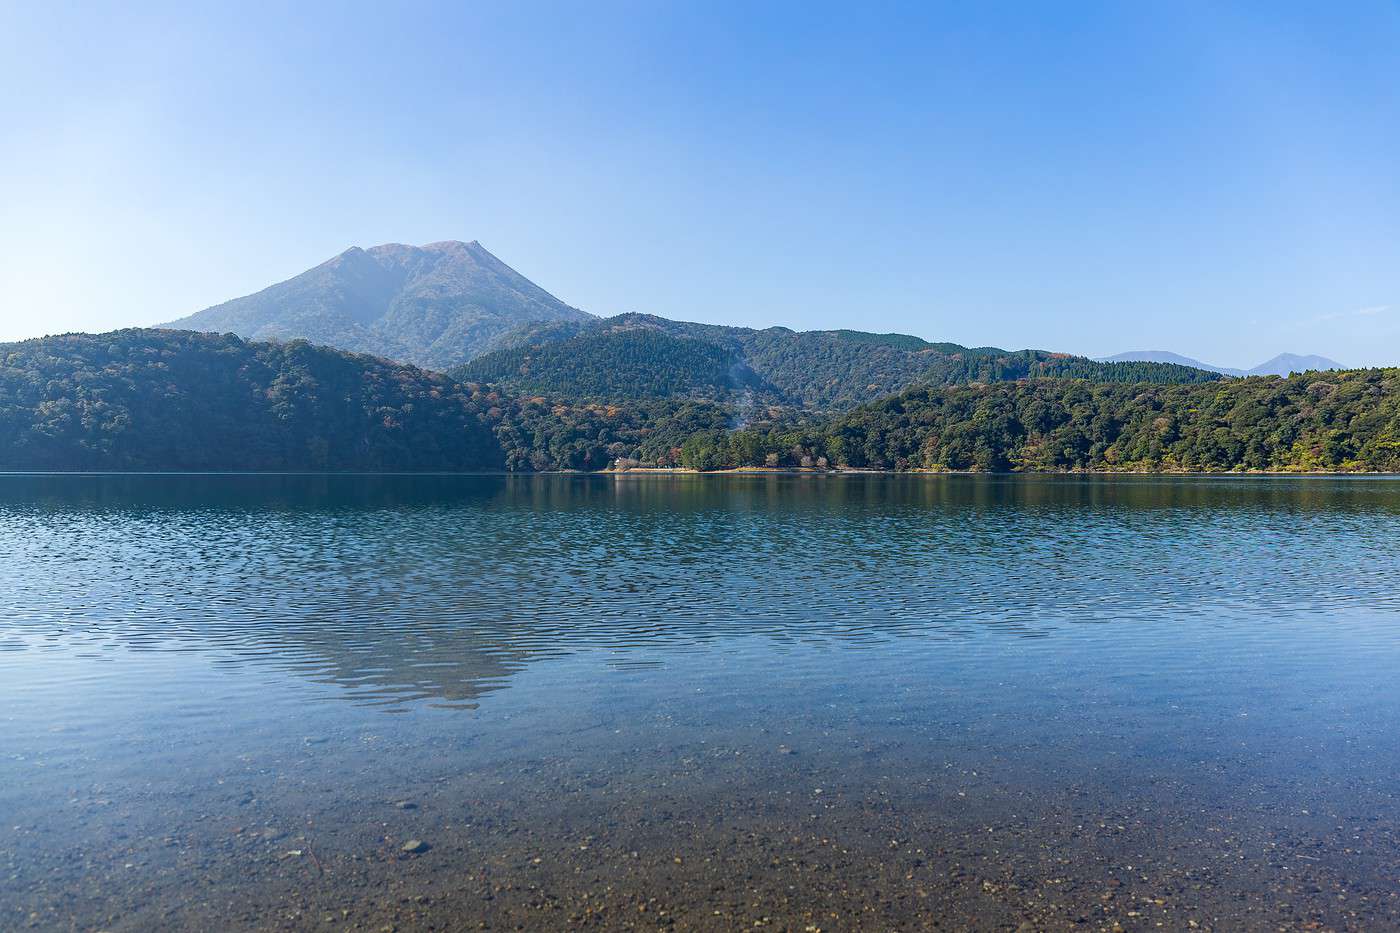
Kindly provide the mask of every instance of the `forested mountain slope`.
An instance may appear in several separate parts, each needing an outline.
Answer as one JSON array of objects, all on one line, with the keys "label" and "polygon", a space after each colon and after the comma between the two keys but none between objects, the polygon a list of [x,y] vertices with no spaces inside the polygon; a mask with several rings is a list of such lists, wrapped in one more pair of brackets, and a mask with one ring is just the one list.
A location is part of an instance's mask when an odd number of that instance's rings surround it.
[{"label": "forested mountain slope", "polygon": [[722,400],[753,392],[776,401],[782,394],[751,370],[735,350],[709,341],[672,335],[660,329],[639,327],[611,330],[588,330],[567,339],[523,345],[491,353],[451,372],[457,378],[496,383],[524,392],[554,394],[576,399],[633,400],[690,397]]},{"label": "forested mountain slope", "polygon": [[[624,400],[672,395],[725,399],[748,398],[756,391],[764,401],[814,409],[844,409],[921,383],[946,384],[1048,377],[1086,378],[1099,381],[1174,383],[1214,381],[1220,375],[1181,366],[1157,363],[1101,363],[1083,357],[1032,350],[1012,351],[928,342],[910,335],[866,333],[848,330],[798,332],[779,327],[760,330],[672,321],[648,315],[630,314],[596,321],[528,326],[501,338],[502,347],[452,371],[457,377],[492,380],[522,392],[552,392],[581,399]],[[700,343],[727,353],[727,373],[723,357],[700,350]]]}]

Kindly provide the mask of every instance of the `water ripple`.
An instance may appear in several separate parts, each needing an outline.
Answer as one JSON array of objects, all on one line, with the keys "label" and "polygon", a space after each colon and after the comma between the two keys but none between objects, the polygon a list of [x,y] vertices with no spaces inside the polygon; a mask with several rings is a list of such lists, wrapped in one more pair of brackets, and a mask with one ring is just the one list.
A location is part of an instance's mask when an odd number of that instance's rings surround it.
[{"label": "water ripple", "polygon": [[1295,622],[1393,645],[1400,598],[1400,483],[1379,480],[910,478],[362,477],[9,477],[0,477],[0,538],[7,556],[0,579],[7,614],[0,651],[17,660],[27,652],[57,650],[88,659],[125,653],[193,652],[223,666],[257,665],[341,689],[348,698],[387,705],[468,700],[499,688],[529,664],[594,648],[620,651],[620,671],[662,665],[668,651],[749,639],[863,650],[914,640],[927,650],[992,651],[1004,639],[1089,638],[1101,647],[1117,645],[1136,667],[1162,644],[1230,628],[1227,651],[1301,651]]}]

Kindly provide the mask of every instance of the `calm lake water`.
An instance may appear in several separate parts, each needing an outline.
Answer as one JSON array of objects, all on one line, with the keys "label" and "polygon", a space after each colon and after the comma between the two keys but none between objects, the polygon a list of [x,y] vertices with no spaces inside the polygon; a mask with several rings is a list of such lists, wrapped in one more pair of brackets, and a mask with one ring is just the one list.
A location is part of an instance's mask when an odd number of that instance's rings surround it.
[{"label": "calm lake water", "polygon": [[1400,482],[1378,479],[705,476],[389,477],[10,476],[0,487],[0,929],[308,928],[377,930],[593,927],[651,929],[1396,929],[1400,921]]}]

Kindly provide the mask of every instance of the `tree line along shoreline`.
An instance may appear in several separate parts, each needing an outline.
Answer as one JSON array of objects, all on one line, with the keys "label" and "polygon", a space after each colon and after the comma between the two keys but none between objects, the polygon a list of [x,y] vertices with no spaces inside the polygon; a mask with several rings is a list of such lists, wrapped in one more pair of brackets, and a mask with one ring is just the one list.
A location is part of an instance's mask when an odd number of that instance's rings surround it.
[{"label": "tree line along shoreline", "polygon": [[231,336],[159,330],[129,330],[97,335],[75,334],[0,345],[0,470],[15,472],[585,472],[653,470],[944,473],[1099,473],[1380,474],[1400,472],[1400,368],[1364,369],[1175,384],[1107,382],[1052,377],[916,386],[836,412],[683,396],[651,399],[577,399],[529,394],[298,341],[259,344]]}]

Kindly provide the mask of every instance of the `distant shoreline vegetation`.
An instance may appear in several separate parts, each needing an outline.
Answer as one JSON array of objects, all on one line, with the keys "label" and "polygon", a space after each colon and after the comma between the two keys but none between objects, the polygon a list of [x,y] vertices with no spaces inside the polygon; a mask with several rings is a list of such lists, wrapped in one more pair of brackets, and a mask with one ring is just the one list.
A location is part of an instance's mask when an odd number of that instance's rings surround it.
[{"label": "distant shoreline vegetation", "polygon": [[1216,471],[1178,470],[1085,469],[1081,470],[1041,471],[1012,470],[998,471],[958,470],[933,468],[904,470],[834,467],[825,469],[785,467],[742,467],[712,470],[702,470],[684,467],[642,467],[612,468],[597,472],[570,470],[541,471],[529,474],[503,472],[442,474],[447,475],[490,475],[513,476],[523,475],[622,476],[793,476],[820,477],[858,476],[961,477],[1140,477],[1161,476],[1234,478],[1267,477],[1285,478],[1368,477],[1375,478],[1400,477],[1400,471],[1314,470],[1247,470],[1243,469]]},{"label": "distant shoreline vegetation", "polygon": [[[840,411],[801,407],[765,395],[756,377],[742,372],[717,398],[681,397],[581,400],[464,379],[306,343],[254,343],[229,335],[134,329],[98,335],[73,334],[0,345],[0,472],[493,472],[594,471],[642,466],[710,471],[742,468],[908,472],[1175,473],[1400,473],[1400,369],[1368,369],[1209,381],[1130,382],[1048,375],[990,381],[923,383]],[[686,344],[696,368],[717,375],[726,358]],[[631,354],[689,337],[665,337],[620,344]]]}]

